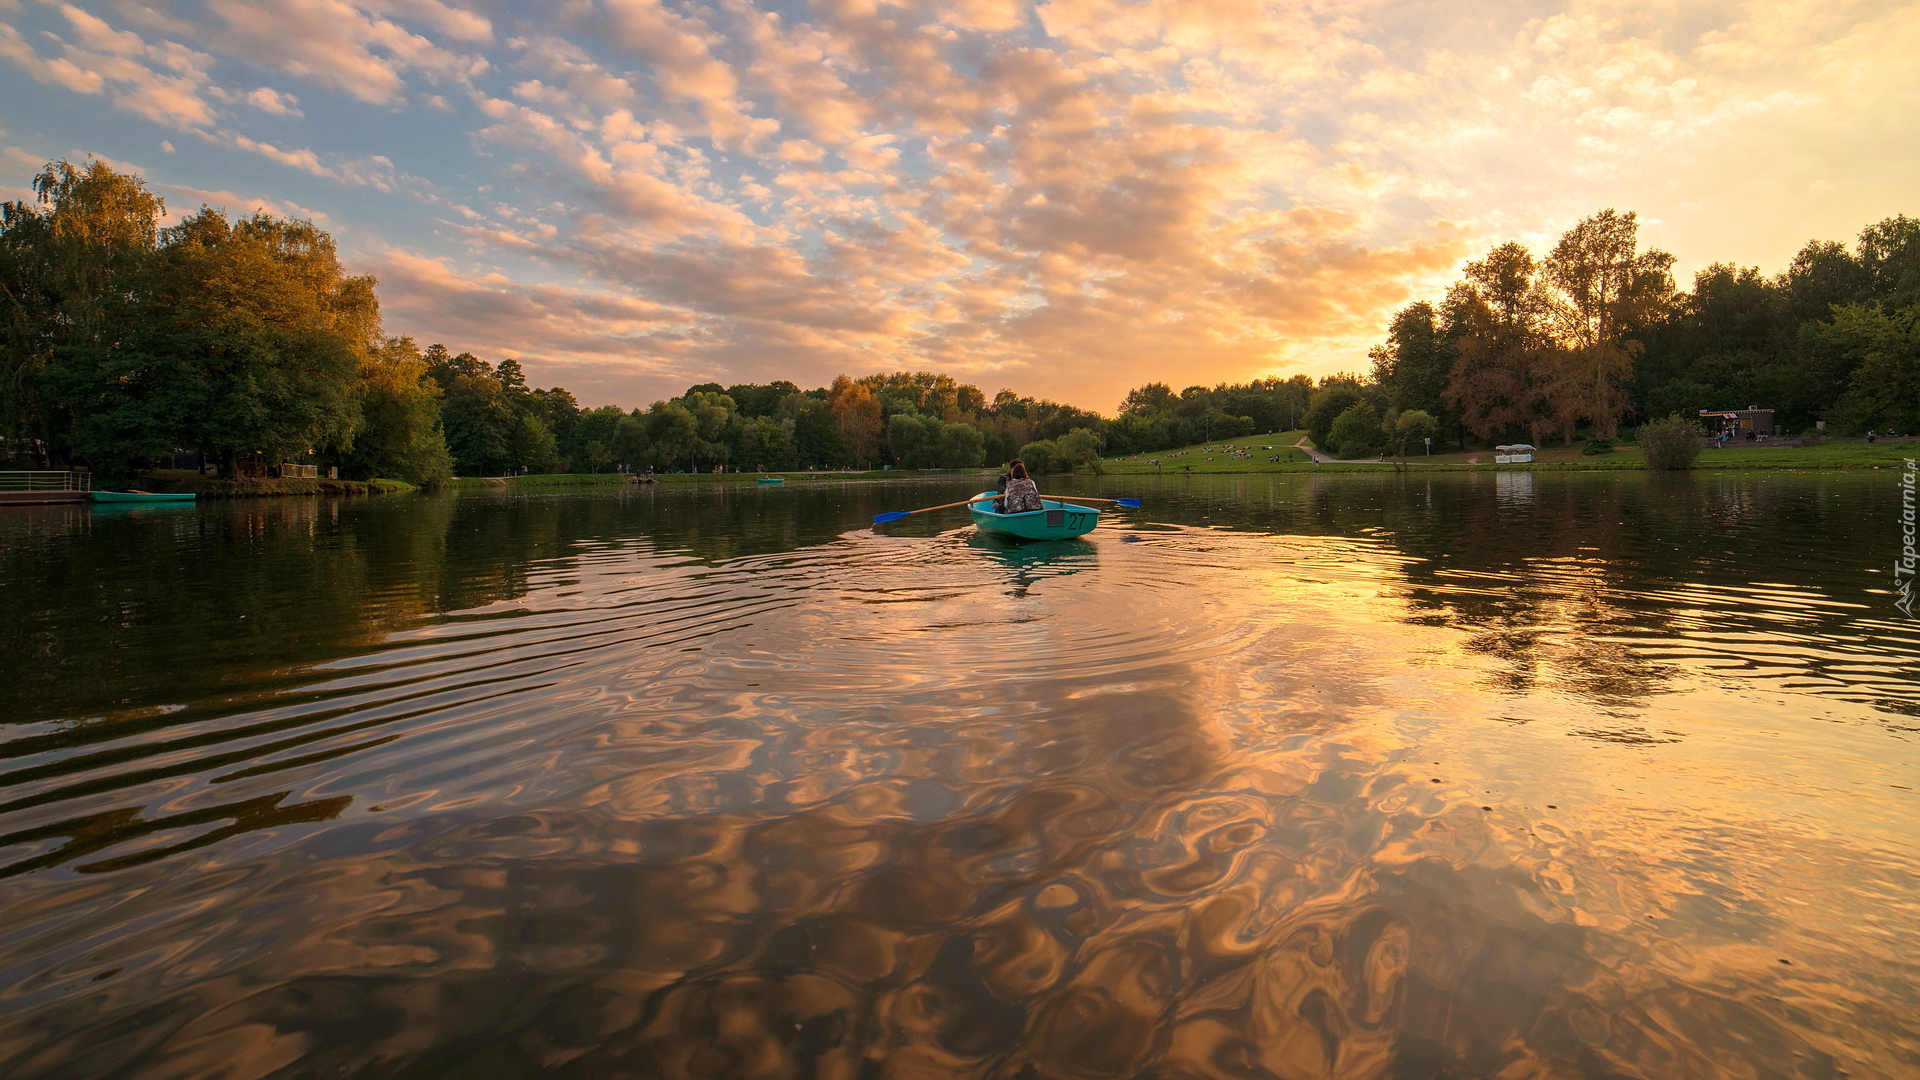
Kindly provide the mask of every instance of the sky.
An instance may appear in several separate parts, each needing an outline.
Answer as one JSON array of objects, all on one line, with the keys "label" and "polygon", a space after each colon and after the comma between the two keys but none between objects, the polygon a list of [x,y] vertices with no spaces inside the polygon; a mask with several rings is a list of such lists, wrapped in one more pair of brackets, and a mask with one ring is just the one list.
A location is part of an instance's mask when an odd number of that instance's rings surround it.
[{"label": "sky", "polygon": [[1644,241],[1675,254],[1680,285],[1717,260],[1779,271],[1808,239],[1851,240],[1867,223],[1920,209],[1920,7],[1904,2],[1292,3],[1255,0],[824,0],[796,3],[569,0],[531,5],[453,0],[110,0],[82,3],[0,0],[0,197],[21,198],[45,161],[93,156],[144,176],[176,219],[203,205],[308,217],[333,233],[349,271],[377,276],[387,332],[523,364],[534,386],[565,385],[586,405],[642,406],[704,381],[828,383],[836,374],[926,369],[1111,413],[1129,388],[1363,370],[1394,309],[1439,296],[1463,263],[1512,238],[1542,251],[1580,218],[1607,207],[1639,213]]}]

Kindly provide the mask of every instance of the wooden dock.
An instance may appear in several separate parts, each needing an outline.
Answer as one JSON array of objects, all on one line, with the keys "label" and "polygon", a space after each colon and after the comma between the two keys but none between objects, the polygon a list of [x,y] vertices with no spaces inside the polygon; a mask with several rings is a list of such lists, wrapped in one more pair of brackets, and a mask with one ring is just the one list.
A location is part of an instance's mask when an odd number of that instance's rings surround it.
[{"label": "wooden dock", "polygon": [[82,472],[50,471],[0,471],[0,506],[86,503],[90,501],[88,476]]}]

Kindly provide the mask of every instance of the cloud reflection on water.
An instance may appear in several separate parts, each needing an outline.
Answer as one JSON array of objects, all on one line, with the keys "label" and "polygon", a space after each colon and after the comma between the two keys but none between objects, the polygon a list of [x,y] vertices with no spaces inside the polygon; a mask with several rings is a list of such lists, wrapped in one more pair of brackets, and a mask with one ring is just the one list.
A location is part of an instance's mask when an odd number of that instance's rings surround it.
[{"label": "cloud reflection on water", "polygon": [[[50,778],[33,822],[120,804],[183,812],[289,792],[288,806],[351,798],[331,822],[269,827],[95,873],[41,869],[4,885],[0,1058],[18,1076],[322,1075],[839,1076],[1898,1076],[1918,1057],[1912,1024],[1915,861],[1872,794],[1811,817],[1809,788],[1849,786],[1873,766],[1822,761],[1797,783],[1761,776],[1814,746],[1841,760],[1887,744],[1853,689],[1795,699],[1850,713],[1846,729],[1790,728],[1686,653],[1738,640],[1629,549],[1588,558],[1606,514],[1638,512],[1633,492],[1577,498],[1539,490],[1521,548],[1341,529],[1339,496],[1288,499],[1273,512],[1332,519],[1317,536],[1234,520],[1251,502],[1166,507],[1179,524],[1042,552],[982,550],[961,533],[922,538],[848,537],[707,562],[630,527],[653,516],[562,500],[458,507],[416,551],[470,546],[414,576],[462,587],[464,609],[284,674],[238,712],[208,706],[130,721],[214,741],[123,739],[184,763],[169,779],[122,778],[86,801]],[[256,772],[211,763],[219,731],[251,724],[314,736],[298,746],[258,740]],[[1434,530],[1503,536],[1512,524],[1454,498]],[[1674,744],[1570,736],[1635,728],[1683,733]],[[1831,617],[1809,603],[1788,631]],[[1870,687],[1878,673],[1828,666]]]}]

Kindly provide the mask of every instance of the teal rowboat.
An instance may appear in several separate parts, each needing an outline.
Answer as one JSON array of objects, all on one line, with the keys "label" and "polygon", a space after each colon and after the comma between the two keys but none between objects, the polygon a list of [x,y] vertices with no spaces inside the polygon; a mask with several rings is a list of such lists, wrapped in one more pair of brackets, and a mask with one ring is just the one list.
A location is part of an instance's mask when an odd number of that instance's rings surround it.
[{"label": "teal rowboat", "polygon": [[173,503],[194,501],[197,496],[193,493],[163,493],[95,491],[91,493],[92,502],[101,503]]},{"label": "teal rowboat", "polygon": [[[1093,530],[1099,522],[1100,511],[1091,508],[1042,498],[1042,510],[1011,514],[1000,514],[993,511],[991,501],[973,503],[969,509],[978,530],[1007,537],[1029,540],[1060,540],[1081,536]],[[990,499],[995,496],[993,492],[982,492]]]},{"label": "teal rowboat", "polygon": [[781,484],[785,482],[785,477],[759,477],[755,481],[760,484]]}]

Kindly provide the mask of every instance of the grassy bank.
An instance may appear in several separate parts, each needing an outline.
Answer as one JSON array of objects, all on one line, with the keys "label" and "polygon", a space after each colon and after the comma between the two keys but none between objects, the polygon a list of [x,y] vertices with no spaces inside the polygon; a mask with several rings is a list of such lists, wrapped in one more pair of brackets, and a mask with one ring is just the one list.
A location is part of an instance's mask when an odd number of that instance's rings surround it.
[{"label": "grassy bank", "polygon": [[[1374,471],[1391,468],[1403,459],[1407,469],[1442,471],[1513,469],[1538,470],[1641,470],[1646,467],[1638,446],[1624,445],[1609,454],[1583,455],[1578,443],[1571,447],[1549,446],[1535,453],[1532,465],[1500,465],[1493,450],[1408,455],[1405,459],[1390,457],[1384,462],[1314,464],[1304,451],[1294,447],[1304,433],[1288,432],[1107,459],[1103,464],[1108,474],[1127,475],[1155,474]],[[1920,457],[1920,441],[1891,443],[1837,442],[1804,447],[1740,447],[1704,450],[1693,466],[1698,469],[1861,469],[1902,467],[1908,457]],[[1234,449],[1250,455],[1237,456]]]},{"label": "grassy bank", "polygon": [[384,479],[361,481],[321,479],[281,479],[271,478],[231,480],[211,478],[189,471],[162,470],[145,474],[134,486],[149,491],[169,493],[194,493],[201,498],[233,498],[322,495],[327,496],[358,496],[415,491],[415,486],[398,480]]},{"label": "grassy bank", "polygon": [[[788,482],[859,480],[892,480],[959,477],[982,473],[991,474],[991,470],[886,470],[813,472],[799,470],[786,472],[744,473],[654,474],[653,478],[659,485],[755,485],[760,478],[780,477]],[[518,490],[597,488],[618,488],[632,484],[631,476],[615,473],[595,474],[535,474],[505,477],[460,477],[449,481],[448,487],[461,490],[507,489]]]}]

